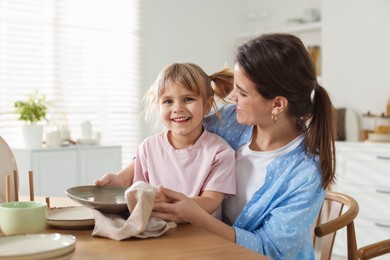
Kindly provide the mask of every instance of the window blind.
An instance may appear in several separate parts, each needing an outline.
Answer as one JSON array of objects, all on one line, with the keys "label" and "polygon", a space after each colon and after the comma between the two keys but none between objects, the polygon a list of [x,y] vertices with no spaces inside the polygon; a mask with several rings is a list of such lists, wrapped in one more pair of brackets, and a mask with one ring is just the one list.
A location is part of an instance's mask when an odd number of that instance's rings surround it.
[{"label": "window blind", "polygon": [[49,125],[69,127],[72,139],[77,140],[81,135],[81,123],[90,119],[93,132],[101,134],[102,144],[122,145],[123,165],[128,163],[140,141],[140,102],[143,94],[140,90],[140,20],[141,6],[140,1],[117,0],[0,0],[0,135],[12,146],[20,146],[22,142],[20,128],[23,122],[18,121],[12,105],[15,100],[24,99],[26,94],[36,90],[46,95],[51,104],[48,115]]}]

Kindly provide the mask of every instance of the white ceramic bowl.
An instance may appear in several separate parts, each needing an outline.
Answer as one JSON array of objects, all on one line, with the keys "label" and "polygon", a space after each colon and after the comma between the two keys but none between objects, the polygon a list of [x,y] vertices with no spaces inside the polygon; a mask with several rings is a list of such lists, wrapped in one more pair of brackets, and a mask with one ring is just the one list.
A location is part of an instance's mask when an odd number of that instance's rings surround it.
[{"label": "white ceramic bowl", "polygon": [[45,202],[27,201],[23,201],[19,202],[11,202],[0,204],[0,227],[2,231],[5,235],[27,234],[30,233],[39,233],[43,231],[46,225],[47,204]]}]

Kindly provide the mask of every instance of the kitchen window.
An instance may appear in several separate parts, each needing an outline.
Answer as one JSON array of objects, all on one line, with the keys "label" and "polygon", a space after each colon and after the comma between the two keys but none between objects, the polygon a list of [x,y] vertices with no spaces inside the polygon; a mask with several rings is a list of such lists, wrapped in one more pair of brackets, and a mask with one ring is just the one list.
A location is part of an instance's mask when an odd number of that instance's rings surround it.
[{"label": "kitchen window", "polygon": [[140,90],[140,55],[141,48],[140,25],[141,1],[114,0],[0,0],[0,135],[13,147],[20,146],[22,141],[20,127],[24,122],[18,120],[13,108],[13,101],[24,98],[27,93],[37,90],[45,95],[52,103],[49,112],[49,124],[58,126],[66,125],[70,128],[72,139],[80,138],[82,121],[91,120],[94,132],[100,132],[103,143],[122,145],[123,165],[127,164],[140,141],[140,115],[142,94]]}]

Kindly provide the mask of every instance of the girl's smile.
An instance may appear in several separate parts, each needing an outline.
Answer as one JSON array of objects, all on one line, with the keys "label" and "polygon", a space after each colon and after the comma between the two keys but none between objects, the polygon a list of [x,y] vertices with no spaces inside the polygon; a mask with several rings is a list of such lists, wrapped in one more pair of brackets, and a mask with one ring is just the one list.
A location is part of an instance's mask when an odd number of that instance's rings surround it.
[{"label": "girl's smile", "polygon": [[192,117],[182,117],[178,118],[174,118],[171,120],[177,123],[181,123],[189,121],[191,118]]}]

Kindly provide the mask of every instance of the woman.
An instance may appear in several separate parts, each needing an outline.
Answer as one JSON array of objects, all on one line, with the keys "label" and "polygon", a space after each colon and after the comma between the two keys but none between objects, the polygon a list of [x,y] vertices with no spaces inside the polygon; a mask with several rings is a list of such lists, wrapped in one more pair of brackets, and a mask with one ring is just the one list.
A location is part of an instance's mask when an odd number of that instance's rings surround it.
[{"label": "woman", "polygon": [[153,217],[180,222],[188,222],[202,227],[216,234],[274,259],[314,259],[314,252],[310,230],[324,200],[326,187],[334,181],[335,160],[334,147],[335,133],[332,104],[326,90],[318,84],[313,64],[305,47],[297,37],[286,34],[268,34],[249,41],[238,48],[234,72],[235,87],[228,97],[237,104],[221,108],[222,120],[217,120],[216,116],[210,116],[206,121],[206,128],[225,138],[236,151],[237,196],[226,199],[224,206],[225,222],[215,219],[185,195],[160,186],[159,191],[174,202],[171,203],[155,203]]}]

